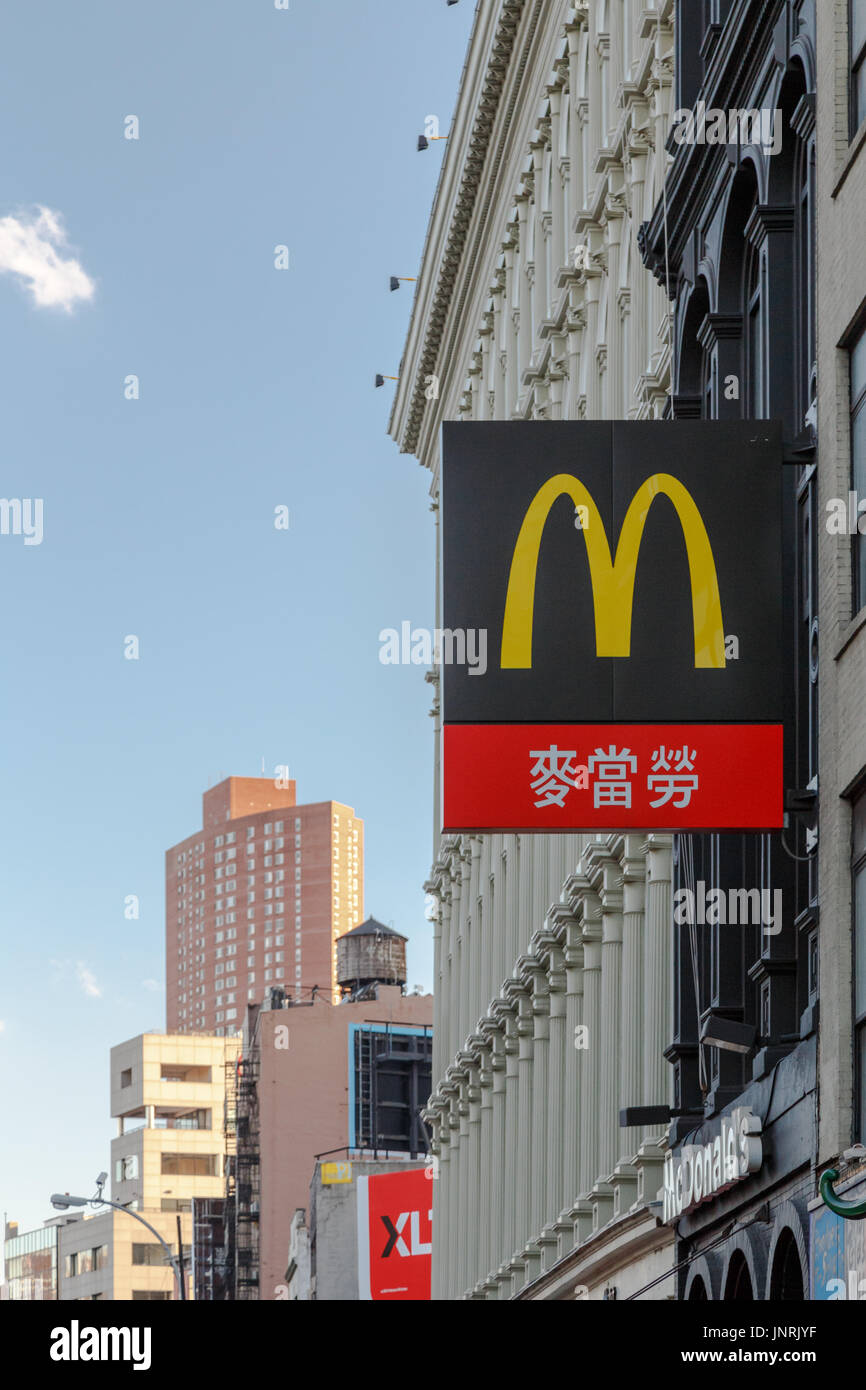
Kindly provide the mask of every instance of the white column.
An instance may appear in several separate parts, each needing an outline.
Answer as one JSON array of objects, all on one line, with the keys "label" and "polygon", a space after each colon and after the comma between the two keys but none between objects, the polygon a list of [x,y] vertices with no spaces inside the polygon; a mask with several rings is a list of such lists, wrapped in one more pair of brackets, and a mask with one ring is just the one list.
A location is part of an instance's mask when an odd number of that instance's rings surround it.
[{"label": "white column", "polygon": [[[623,859],[623,948],[622,971],[622,1030],[620,1080],[620,1102],[623,1107],[640,1105],[643,1091],[644,1009],[643,957],[645,933],[644,917],[646,864],[640,836],[627,835],[624,842]],[[633,1127],[619,1130],[619,1153],[623,1159],[630,1159],[641,1143],[641,1131]]]},{"label": "white column", "polygon": [[[671,940],[672,936],[671,841],[668,835],[651,835],[648,840],[646,891],[644,974],[645,1021],[644,1032],[643,1100],[646,1105],[667,1103],[670,1095],[670,1067],[663,1054],[672,1037],[671,994]],[[660,1126],[645,1129],[645,1138],[657,1134]]]}]

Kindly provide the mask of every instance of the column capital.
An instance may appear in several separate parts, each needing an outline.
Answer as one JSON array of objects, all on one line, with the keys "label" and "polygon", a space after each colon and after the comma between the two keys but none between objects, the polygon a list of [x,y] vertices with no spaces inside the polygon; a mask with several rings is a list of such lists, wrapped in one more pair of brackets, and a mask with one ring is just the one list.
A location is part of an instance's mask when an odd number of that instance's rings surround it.
[{"label": "column capital", "polygon": [[772,205],[756,204],[745,226],[744,235],[747,241],[756,248],[760,247],[771,234],[793,234],[797,214],[794,205]]}]

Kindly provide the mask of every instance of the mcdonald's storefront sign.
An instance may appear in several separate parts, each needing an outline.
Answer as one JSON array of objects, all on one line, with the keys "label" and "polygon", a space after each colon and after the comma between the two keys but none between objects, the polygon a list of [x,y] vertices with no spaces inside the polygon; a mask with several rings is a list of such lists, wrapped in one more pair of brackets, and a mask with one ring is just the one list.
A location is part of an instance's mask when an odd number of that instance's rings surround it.
[{"label": "mcdonald's storefront sign", "polygon": [[768,829],[782,825],[784,688],[781,426],[774,422],[519,422],[446,424],[442,429],[443,631],[485,630],[488,658],[485,672],[455,662],[443,664],[443,821],[445,830]]}]

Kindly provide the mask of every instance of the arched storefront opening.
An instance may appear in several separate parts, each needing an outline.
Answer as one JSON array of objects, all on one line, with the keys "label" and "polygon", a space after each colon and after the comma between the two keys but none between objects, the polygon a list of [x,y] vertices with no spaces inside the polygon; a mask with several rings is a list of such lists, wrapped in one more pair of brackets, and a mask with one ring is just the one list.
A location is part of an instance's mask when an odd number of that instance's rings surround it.
[{"label": "arched storefront opening", "polygon": [[802,1266],[796,1241],[792,1231],[786,1227],[777,1241],[773,1259],[770,1289],[770,1300],[801,1301],[805,1300]]},{"label": "arched storefront opening", "polygon": [[703,1278],[698,1275],[693,1281],[688,1296],[688,1301],[709,1301],[709,1296]]},{"label": "arched storefront opening", "polygon": [[724,1301],[754,1301],[754,1295],[750,1273],[746,1259],[741,1251],[735,1251],[731,1259],[725,1286]]}]

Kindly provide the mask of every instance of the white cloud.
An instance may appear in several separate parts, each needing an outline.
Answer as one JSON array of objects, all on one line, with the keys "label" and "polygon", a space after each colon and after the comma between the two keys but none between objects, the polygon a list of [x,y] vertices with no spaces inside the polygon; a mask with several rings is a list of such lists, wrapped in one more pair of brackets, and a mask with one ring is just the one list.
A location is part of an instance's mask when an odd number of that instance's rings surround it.
[{"label": "white cloud", "polygon": [[4,1032],[6,1027],[5,1021],[4,1020],[0,1020],[0,1033]]},{"label": "white cloud", "polygon": [[59,307],[70,313],[77,302],[90,300],[95,292],[95,285],[77,260],[62,253],[68,239],[60,215],[50,209],[39,206],[34,214],[0,217],[0,271],[15,274],[24,280],[35,304],[41,307]]},{"label": "white cloud", "polygon": [[151,992],[159,992],[162,987],[159,981],[152,978],[147,978],[142,981],[142,988]]},{"label": "white cloud", "polygon": [[98,983],[94,974],[83,962],[79,961],[75,967],[75,976],[83,992],[89,997],[98,998],[102,996],[102,990]]}]

